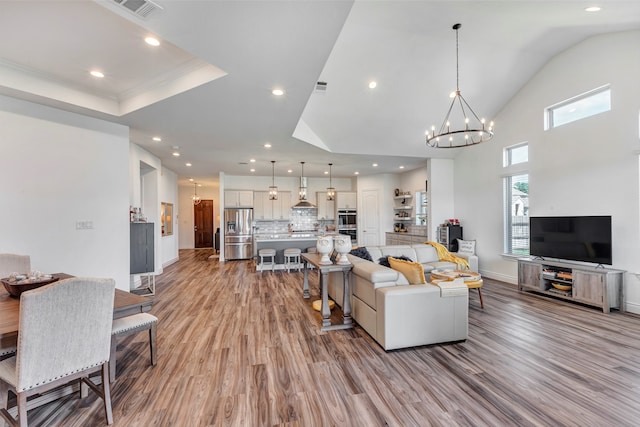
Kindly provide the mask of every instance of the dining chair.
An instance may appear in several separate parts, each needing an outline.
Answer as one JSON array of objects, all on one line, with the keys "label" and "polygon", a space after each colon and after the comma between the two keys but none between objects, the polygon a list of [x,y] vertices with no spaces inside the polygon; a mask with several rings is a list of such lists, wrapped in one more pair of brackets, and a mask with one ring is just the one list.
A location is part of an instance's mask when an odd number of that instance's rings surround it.
[{"label": "dining chair", "polygon": [[[0,255],[0,278],[5,278],[9,276],[13,273],[23,273],[27,274],[31,272],[30,257],[29,255],[8,254],[4,253]],[[4,359],[13,355],[16,351],[16,345],[17,337],[12,337],[0,339],[0,360]]]},{"label": "dining chair", "polygon": [[148,313],[138,313],[113,320],[111,339],[111,355],[109,364],[110,366],[110,381],[115,382],[117,357],[116,358],[117,343],[117,339],[121,337],[147,330],[149,331],[149,342],[151,365],[156,366],[156,329],[158,318]]},{"label": "dining chair", "polygon": [[[113,423],[109,382],[109,362],[115,286],[114,279],[80,278],[70,278],[23,293],[20,302],[18,341],[16,356],[0,361],[0,416],[11,424],[23,427],[27,427],[27,398],[48,391],[76,380],[80,380],[80,397],[85,397],[88,386],[103,399],[106,418],[109,425]],[[17,422],[7,411],[9,390],[17,396]],[[101,371],[102,383],[100,388],[89,379],[89,374]]]}]

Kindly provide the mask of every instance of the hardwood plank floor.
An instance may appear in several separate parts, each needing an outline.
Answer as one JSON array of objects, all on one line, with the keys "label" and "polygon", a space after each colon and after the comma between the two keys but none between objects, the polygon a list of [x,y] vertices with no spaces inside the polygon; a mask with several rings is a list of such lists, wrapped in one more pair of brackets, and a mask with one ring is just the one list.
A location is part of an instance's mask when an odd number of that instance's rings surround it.
[{"label": "hardwood plank floor", "polygon": [[[118,347],[117,381],[111,385],[115,426],[547,426],[634,426],[640,424],[640,316],[616,313],[605,314],[595,309],[520,293],[513,286],[487,279],[483,290],[485,309],[480,309],[476,291],[470,293],[469,339],[464,342],[384,352],[361,328],[323,333],[319,331],[320,315],[311,309],[311,302],[318,293],[316,276],[311,273],[312,299],[302,299],[301,273],[255,273],[251,261],[220,262],[208,259],[211,250],[183,250],[178,261],[157,278],[157,293],[152,311],[158,318],[158,366],[150,366],[147,334],[139,334],[122,339]],[[85,400],[74,395],[29,412],[30,426],[84,426],[105,425],[101,401],[90,394]]]}]

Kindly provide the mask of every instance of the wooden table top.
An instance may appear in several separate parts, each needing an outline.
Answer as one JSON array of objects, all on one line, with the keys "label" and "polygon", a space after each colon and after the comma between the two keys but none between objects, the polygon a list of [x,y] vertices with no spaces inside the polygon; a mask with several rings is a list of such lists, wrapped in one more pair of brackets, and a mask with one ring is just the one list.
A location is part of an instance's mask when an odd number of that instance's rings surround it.
[{"label": "wooden table top", "polygon": [[[0,287],[0,338],[6,335],[8,336],[17,334],[19,327],[19,314],[20,300],[11,296],[5,291],[4,287]],[[136,313],[150,311],[153,300],[150,298],[130,293],[119,289],[115,289],[114,304],[114,318],[119,318]]]},{"label": "wooden table top", "polygon": [[301,256],[303,260],[305,260],[323,272],[338,271],[350,270],[354,266],[351,264],[338,264],[334,263],[328,264],[320,264],[320,261],[323,255],[316,253],[302,253]]},{"label": "wooden table top", "polygon": [[476,281],[482,278],[479,273],[468,270],[436,270],[431,270],[430,274],[433,279],[439,279],[452,280],[458,278],[463,278],[465,282],[470,281]]}]

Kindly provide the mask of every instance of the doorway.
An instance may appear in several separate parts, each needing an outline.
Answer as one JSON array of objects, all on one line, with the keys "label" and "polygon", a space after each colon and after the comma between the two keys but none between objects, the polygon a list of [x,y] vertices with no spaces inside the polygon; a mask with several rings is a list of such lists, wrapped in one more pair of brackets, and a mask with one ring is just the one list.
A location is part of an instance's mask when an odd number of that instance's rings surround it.
[{"label": "doorway", "polygon": [[202,200],[198,205],[194,205],[194,248],[214,248],[214,236],[213,229],[214,225],[213,220],[213,200]]}]

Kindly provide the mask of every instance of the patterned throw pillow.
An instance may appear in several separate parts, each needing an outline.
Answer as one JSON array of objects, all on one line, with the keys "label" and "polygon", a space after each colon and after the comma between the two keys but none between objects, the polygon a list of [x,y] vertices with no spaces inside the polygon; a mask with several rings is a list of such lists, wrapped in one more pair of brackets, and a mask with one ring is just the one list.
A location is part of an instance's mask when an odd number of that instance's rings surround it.
[{"label": "patterned throw pillow", "polygon": [[475,255],[475,249],[476,241],[474,240],[467,240],[457,239],[458,243],[458,253],[468,255]]},{"label": "patterned throw pillow", "polygon": [[[384,256],[380,258],[379,257],[378,263],[383,266],[391,268],[391,266],[388,260],[389,256]],[[405,256],[401,255],[402,256],[394,257],[394,258],[398,260],[410,261],[414,261],[409,258]]]},{"label": "patterned throw pillow", "polygon": [[372,257],[371,256],[366,247],[360,247],[353,249],[349,252],[350,254],[361,258],[369,261],[373,261]]}]

